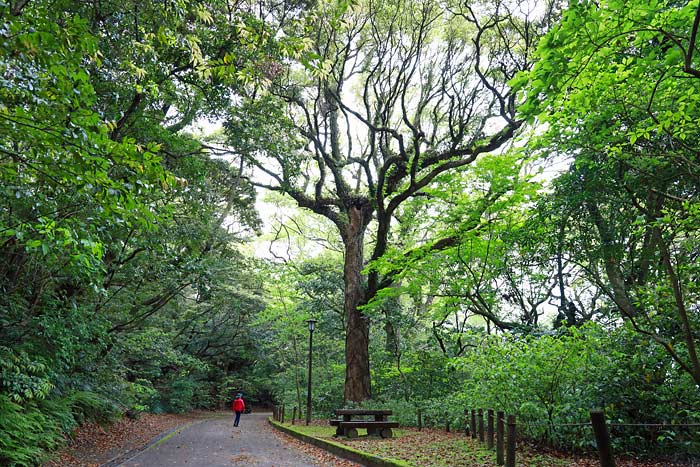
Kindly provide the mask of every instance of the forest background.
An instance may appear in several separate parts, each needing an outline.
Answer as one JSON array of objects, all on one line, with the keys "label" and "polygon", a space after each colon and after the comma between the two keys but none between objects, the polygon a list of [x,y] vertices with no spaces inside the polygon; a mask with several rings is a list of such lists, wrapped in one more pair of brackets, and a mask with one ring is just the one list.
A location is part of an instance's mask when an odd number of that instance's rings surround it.
[{"label": "forest background", "polygon": [[[0,419],[0,464],[33,465],[59,446],[75,426],[89,420],[106,421],[133,411],[175,412],[227,406],[234,391],[244,391],[251,402],[305,406],[308,318],[319,320],[314,335],[313,408],[320,417],[341,406],[360,403],[394,408],[402,424],[412,424],[417,406],[435,420],[445,412],[458,421],[467,407],[491,407],[517,414],[525,436],[569,448],[590,447],[590,435],[557,431],[557,425],[585,421],[589,408],[604,407],[609,418],[626,423],[700,423],[699,294],[698,284],[700,61],[697,40],[699,2],[619,1],[562,3],[329,0],[288,2],[0,0]],[[697,429],[622,429],[615,437],[618,449],[699,455]],[[270,222],[262,223],[255,206],[259,195],[278,208]],[[193,129],[203,120],[224,122],[220,130],[206,135]]]}]

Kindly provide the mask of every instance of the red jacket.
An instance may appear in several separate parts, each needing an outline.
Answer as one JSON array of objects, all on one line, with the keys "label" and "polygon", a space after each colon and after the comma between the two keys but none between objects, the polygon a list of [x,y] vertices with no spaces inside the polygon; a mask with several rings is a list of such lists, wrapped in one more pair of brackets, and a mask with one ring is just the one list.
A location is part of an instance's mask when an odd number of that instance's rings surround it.
[{"label": "red jacket", "polygon": [[232,409],[237,412],[243,412],[245,409],[245,404],[242,398],[238,398],[233,401]]}]

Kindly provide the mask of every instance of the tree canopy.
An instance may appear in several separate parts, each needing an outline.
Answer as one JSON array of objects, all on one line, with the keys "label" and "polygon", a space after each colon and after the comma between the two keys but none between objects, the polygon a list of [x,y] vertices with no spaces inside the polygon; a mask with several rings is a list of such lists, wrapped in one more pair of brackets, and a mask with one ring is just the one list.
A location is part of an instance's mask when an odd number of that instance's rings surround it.
[{"label": "tree canopy", "polygon": [[[300,206],[329,219],[336,227],[344,245],[344,266],[346,333],[346,400],[361,401],[370,398],[369,341],[369,320],[361,310],[380,290],[391,285],[394,272],[380,275],[377,268],[362,276],[367,245],[370,260],[378,260],[389,250],[397,220],[406,201],[427,195],[432,186],[445,181],[444,175],[461,173],[482,154],[499,149],[512,138],[522,121],[516,118],[516,97],[506,82],[531,66],[530,56],[539,35],[546,29],[550,17],[501,2],[492,6],[409,2],[368,3],[323,2],[309,17],[318,26],[308,31],[311,51],[298,67],[290,63],[288,72],[275,81],[268,94],[252,96],[231,109],[226,127],[230,145],[243,156],[253,171],[251,180],[260,187],[289,194]],[[426,249],[438,250],[455,243],[455,237],[425,239]],[[482,198],[480,209],[485,210],[503,194],[495,189]],[[268,134],[282,134],[281,139],[266,140]],[[371,231],[371,242],[364,237]]]},{"label": "tree canopy", "polygon": [[[314,317],[313,409],[317,417],[356,404],[394,408],[402,424],[411,425],[416,406],[429,418],[462,420],[465,406],[491,406],[517,413],[525,436],[558,447],[581,450],[591,441],[557,428],[580,422],[590,408],[602,406],[613,419],[632,424],[691,424],[700,422],[700,359],[698,157],[700,74],[698,2],[608,0],[601,2],[437,2],[430,0],[328,0],[289,2],[193,0],[99,2],[0,0],[0,419],[0,464],[35,466],[77,425],[91,419],[106,421],[127,413],[223,409],[240,390],[251,404],[304,406],[309,348],[305,321]],[[697,432],[670,428],[652,432],[639,428],[615,432],[617,446],[635,452],[699,454]]]}]

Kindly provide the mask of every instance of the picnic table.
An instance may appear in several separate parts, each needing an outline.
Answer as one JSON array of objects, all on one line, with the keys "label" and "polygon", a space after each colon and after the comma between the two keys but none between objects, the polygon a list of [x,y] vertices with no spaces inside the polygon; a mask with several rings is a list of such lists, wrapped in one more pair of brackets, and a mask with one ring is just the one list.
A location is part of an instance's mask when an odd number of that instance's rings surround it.
[{"label": "picnic table", "polygon": [[[358,438],[358,428],[363,428],[367,430],[368,435],[380,436],[383,438],[391,438],[393,435],[392,429],[399,426],[399,422],[389,421],[388,417],[392,415],[392,411],[387,409],[338,409],[334,411],[336,417],[343,417],[330,420],[330,425],[336,426],[336,436],[345,436],[349,438]],[[373,417],[368,420],[367,417]]]}]

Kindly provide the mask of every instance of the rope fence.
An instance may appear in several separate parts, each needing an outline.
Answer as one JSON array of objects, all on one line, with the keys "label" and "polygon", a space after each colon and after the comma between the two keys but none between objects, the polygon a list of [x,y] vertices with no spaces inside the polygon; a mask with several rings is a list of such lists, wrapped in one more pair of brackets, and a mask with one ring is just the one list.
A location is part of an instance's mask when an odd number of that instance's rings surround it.
[{"label": "rope fence", "polygon": [[[613,427],[658,427],[663,428],[686,427],[700,427],[700,423],[686,423],[688,424],[680,423],[628,423],[606,422],[606,425]],[[538,426],[567,427],[586,426],[590,426],[592,422],[565,423],[535,422],[530,421],[525,422],[527,425]]]},{"label": "rope fence", "polygon": [[612,427],[660,427],[664,428],[683,427],[700,427],[700,423],[679,424],[675,423],[621,423],[609,422],[608,425]]}]

